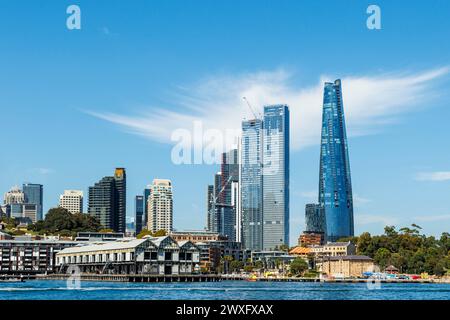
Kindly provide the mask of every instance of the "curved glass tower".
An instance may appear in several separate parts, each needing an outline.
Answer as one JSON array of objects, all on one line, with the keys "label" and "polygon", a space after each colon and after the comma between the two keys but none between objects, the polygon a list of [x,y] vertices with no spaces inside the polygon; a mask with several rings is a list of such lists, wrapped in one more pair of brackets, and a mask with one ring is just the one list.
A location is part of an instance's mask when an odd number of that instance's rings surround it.
[{"label": "curved glass tower", "polygon": [[343,106],[341,84],[339,79],[332,83],[325,83],[324,92],[321,146],[319,182],[319,202],[325,209],[327,233],[327,239],[330,241],[335,241],[340,238],[354,235],[353,206],[351,179],[347,140]]}]

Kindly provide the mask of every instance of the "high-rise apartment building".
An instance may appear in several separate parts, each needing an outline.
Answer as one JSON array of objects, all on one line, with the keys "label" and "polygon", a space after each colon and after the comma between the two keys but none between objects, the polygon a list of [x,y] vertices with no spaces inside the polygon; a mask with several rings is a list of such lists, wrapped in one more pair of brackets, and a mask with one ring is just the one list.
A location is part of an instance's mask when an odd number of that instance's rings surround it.
[{"label": "high-rise apartment building", "polygon": [[325,83],[324,92],[322,126],[319,183],[319,204],[324,206],[326,219],[327,231],[327,239],[330,241],[335,241],[340,238],[354,235],[353,204],[352,190],[347,138],[343,106],[341,80],[337,80],[333,83]]},{"label": "high-rise apartment building", "polygon": [[93,186],[89,187],[88,208],[88,213],[92,215],[98,219],[103,228],[107,229],[111,229],[117,231],[115,223],[115,215],[117,214],[115,206],[116,203],[115,198],[115,181],[114,177],[109,176],[103,178]]},{"label": "high-rise apartment building", "polygon": [[83,192],[79,190],[64,190],[64,194],[60,195],[59,202],[59,207],[64,208],[73,214],[80,213],[84,212],[83,211]]},{"label": "high-rise apartment building", "polygon": [[35,204],[36,206],[37,215],[36,216],[36,220],[38,221],[43,219],[43,185],[40,184],[24,183],[22,189],[25,199],[25,204]]},{"label": "high-rise apartment building", "polygon": [[116,212],[115,216],[115,227],[116,225],[115,232],[126,233],[126,173],[125,168],[116,168],[114,176],[115,182],[115,208]]},{"label": "high-rise apartment building", "polygon": [[273,250],[283,245],[289,245],[289,110],[287,105],[272,105],[264,107],[263,142],[263,250]]},{"label": "high-rise apartment building", "polygon": [[170,180],[162,179],[154,179],[150,189],[150,194],[148,204],[148,222],[147,229],[152,232],[155,232],[160,230],[164,230],[167,232],[173,231],[173,203],[172,184]]}]

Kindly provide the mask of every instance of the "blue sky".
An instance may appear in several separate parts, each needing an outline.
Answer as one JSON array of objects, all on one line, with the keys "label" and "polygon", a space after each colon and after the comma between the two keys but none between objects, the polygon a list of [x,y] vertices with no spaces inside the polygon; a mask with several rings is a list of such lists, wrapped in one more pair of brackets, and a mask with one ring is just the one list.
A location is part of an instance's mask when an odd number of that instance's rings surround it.
[{"label": "blue sky", "polygon": [[[241,95],[246,95],[256,109],[267,103],[289,103],[291,110],[291,242],[294,243],[303,226],[305,203],[317,200],[321,94],[323,81],[342,78],[348,131],[355,206],[356,233],[367,231],[380,234],[387,223],[402,226],[417,222],[427,233],[436,234],[450,230],[450,165],[449,138],[450,96],[447,88],[450,82],[450,4],[446,1],[374,1],[381,9],[383,30],[367,30],[366,1],[301,1],[0,1],[0,134],[2,145],[0,160],[0,193],[6,192],[12,186],[26,181],[45,184],[45,210],[55,205],[64,189],[84,189],[106,175],[112,175],[115,167],[125,166],[128,174],[128,216],[134,211],[132,198],[155,178],[170,178],[174,185],[174,226],[178,229],[199,229],[205,226],[206,185],[212,182],[218,165],[176,165],[172,163],[170,134],[177,128],[192,129],[192,121],[202,121],[205,127],[222,130],[239,128],[241,118],[250,116]],[[67,30],[66,25],[66,7],[72,4],[80,5],[82,15],[81,30]]]}]

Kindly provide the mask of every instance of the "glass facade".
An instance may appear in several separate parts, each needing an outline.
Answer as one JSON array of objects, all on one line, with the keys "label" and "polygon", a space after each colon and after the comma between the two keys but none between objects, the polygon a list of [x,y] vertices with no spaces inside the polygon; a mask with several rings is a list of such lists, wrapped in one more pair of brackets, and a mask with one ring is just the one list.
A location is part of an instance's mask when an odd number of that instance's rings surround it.
[{"label": "glass facade", "polygon": [[39,184],[25,183],[23,186],[22,190],[24,194],[25,198],[25,203],[28,204],[35,204],[37,212],[36,217],[37,220],[43,220],[43,185]]},{"label": "glass facade", "polygon": [[126,229],[126,172],[124,168],[116,168],[114,177],[115,181],[115,209],[114,220],[115,227],[114,231],[118,232],[125,233]]},{"label": "glass facade", "polygon": [[273,105],[264,107],[263,140],[263,250],[273,250],[284,244],[289,245],[289,110],[287,105]]},{"label": "glass facade", "polygon": [[89,187],[88,213],[96,217],[100,222],[103,228],[108,229],[116,230],[114,215],[115,213],[115,181],[114,177],[105,177],[93,186]]},{"label": "glass facade", "polygon": [[240,163],[241,169],[240,181],[241,187],[241,201],[242,223],[242,241],[245,248],[252,250],[262,250],[263,244],[263,205],[262,157],[263,121],[259,119],[255,119],[242,122],[241,153],[241,159]]},{"label": "glass facade", "polygon": [[319,183],[319,204],[325,207],[325,211],[327,230],[327,239],[330,241],[335,241],[340,238],[354,235],[353,208],[353,202],[347,139],[342,98],[341,81],[337,80],[333,83],[325,83],[324,91],[320,162]]},{"label": "glass facade", "polygon": [[140,233],[142,231],[144,214],[144,196],[140,195],[135,196],[135,229],[136,235]]},{"label": "glass facade", "polygon": [[144,212],[143,225],[146,226],[147,226],[148,222],[148,201],[150,194],[151,190],[149,185],[145,190],[144,188]]},{"label": "glass facade", "polygon": [[306,204],[305,208],[305,212],[306,232],[322,233],[326,234],[326,223],[325,212],[324,207],[318,204]]}]

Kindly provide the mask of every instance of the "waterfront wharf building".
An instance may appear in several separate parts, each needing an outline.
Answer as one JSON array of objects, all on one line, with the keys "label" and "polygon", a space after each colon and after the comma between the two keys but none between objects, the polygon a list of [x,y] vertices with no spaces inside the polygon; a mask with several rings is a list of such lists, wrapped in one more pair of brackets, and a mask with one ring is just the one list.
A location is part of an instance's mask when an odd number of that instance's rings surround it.
[{"label": "waterfront wharf building", "polygon": [[56,258],[60,273],[64,273],[69,266],[76,266],[82,273],[103,274],[143,274],[166,275],[179,275],[196,273],[200,268],[199,264],[200,250],[196,245],[189,241],[185,241],[177,242],[169,236],[155,238],[149,237],[141,239],[127,239],[109,242],[89,244],[66,249],[58,253]]},{"label": "waterfront wharf building", "polygon": [[60,195],[59,204],[60,207],[65,209],[69,211],[70,213],[74,214],[83,212],[83,192],[80,190],[64,190],[64,194]]},{"label": "waterfront wharf building", "polygon": [[80,243],[72,241],[46,240],[0,240],[0,274],[41,274],[51,272],[53,272],[56,264],[55,255],[60,251],[66,248],[74,246]]},{"label": "waterfront wharf building", "polygon": [[325,207],[326,225],[327,228],[326,237],[328,241],[336,241],[340,238],[354,236],[353,205],[352,188],[347,140],[342,95],[341,81],[337,80],[333,83],[325,83],[324,91],[321,142],[319,181],[319,204]]},{"label": "waterfront wharf building", "polygon": [[373,259],[367,256],[355,255],[350,255],[348,256],[336,256],[328,257],[316,263],[317,269],[319,272],[324,273],[328,276],[339,278],[362,277],[364,272],[374,272],[374,264]]}]

